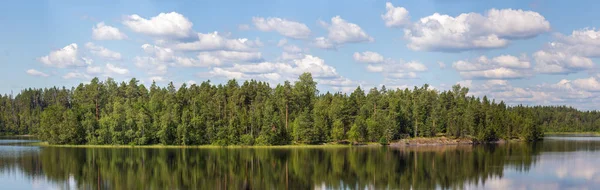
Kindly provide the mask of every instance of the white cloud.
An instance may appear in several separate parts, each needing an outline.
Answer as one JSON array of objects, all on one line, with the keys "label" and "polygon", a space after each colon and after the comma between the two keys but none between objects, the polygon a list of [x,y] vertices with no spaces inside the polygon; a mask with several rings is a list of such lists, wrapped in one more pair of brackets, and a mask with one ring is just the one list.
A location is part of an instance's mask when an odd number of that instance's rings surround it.
[{"label": "white cloud", "polygon": [[392,3],[390,2],[386,2],[386,12],[383,16],[382,14],[381,17],[384,21],[386,26],[389,27],[402,27],[410,25],[410,19],[409,12],[403,7],[394,7]]},{"label": "white cloud", "polygon": [[297,74],[300,74],[305,72],[309,72],[313,74],[313,77],[322,78],[329,78],[337,76],[337,72],[336,72],[335,68],[325,64],[324,60],[314,56],[308,55],[307,55],[302,59],[298,59],[293,61],[294,65],[295,63],[296,68],[294,69]]},{"label": "white cloud", "polygon": [[121,58],[121,54],[117,52],[113,51],[101,46],[95,45],[95,44],[91,42],[87,42],[85,46],[91,53],[95,55],[103,58],[109,60],[120,60]]},{"label": "white cloud", "polygon": [[299,59],[303,57],[305,55],[301,53],[294,53],[284,52],[286,51],[282,52],[282,54],[280,58],[282,60],[288,60]]},{"label": "white cloud", "polygon": [[520,72],[513,69],[501,67],[497,68],[486,70],[468,71],[460,72],[461,76],[465,78],[474,79],[513,79],[522,78],[526,76],[525,74]]},{"label": "white cloud", "polygon": [[326,38],[324,37],[318,37],[313,41],[313,45],[318,48],[325,49],[335,49],[336,47],[336,45],[335,45]]},{"label": "white cloud", "polygon": [[399,79],[413,79],[417,78],[417,74],[414,72],[398,72],[394,73],[388,73],[388,75],[387,76],[392,78]]},{"label": "white cloud", "polygon": [[82,61],[83,60],[85,64],[89,65],[93,64],[93,59],[86,57],[82,57]]},{"label": "white cloud", "polygon": [[189,85],[197,84],[197,82],[193,80],[190,80],[185,83]]},{"label": "white cloud", "polygon": [[370,72],[383,72],[384,70],[383,66],[379,65],[374,65],[370,64],[368,65],[367,66],[367,70]]},{"label": "white cloud", "polygon": [[274,18],[253,17],[252,21],[257,29],[263,31],[275,31],[284,36],[297,39],[305,39],[309,37],[311,33],[311,31],[305,24],[276,17]]},{"label": "white cloud", "polygon": [[160,37],[173,38],[184,38],[192,36],[192,29],[193,23],[189,21],[186,17],[176,12],[171,12],[169,13],[161,13],[158,15],[149,19],[142,18],[142,17],[136,14],[128,16],[122,22],[125,26],[129,27],[132,31],[152,36]]},{"label": "white cloud", "polygon": [[139,68],[145,70],[149,73],[147,74],[156,75],[163,75],[167,73],[168,68],[166,64],[162,61],[158,60],[157,58],[144,56],[146,57],[135,56],[134,61],[134,65]]},{"label": "white cloud", "polygon": [[87,79],[91,78],[90,76],[80,72],[76,71],[74,72],[70,72],[64,75],[62,78],[67,79]]},{"label": "white cloud", "polygon": [[161,76],[160,76],[153,76],[149,78],[149,81],[158,82],[163,82],[167,80],[163,77]]},{"label": "white cloud", "polygon": [[208,72],[208,76],[213,77],[244,79],[262,79],[274,82],[281,82],[281,80],[293,80],[302,73],[309,72],[318,80],[332,80],[340,77],[334,68],[326,64],[323,59],[310,55],[304,55],[304,57],[286,62],[279,62],[275,63],[271,62],[264,62],[253,64],[234,64],[233,66],[224,68],[216,67]]},{"label": "white cloud", "polygon": [[375,52],[366,51],[361,53],[357,52],[353,53],[353,57],[355,61],[360,62],[369,63],[366,68],[369,72],[379,73],[383,73],[384,79],[390,81],[398,79],[413,79],[418,78],[417,72],[423,72],[428,70],[427,66],[417,61],[411,61],[407,62],[401,61],[395,61],[391,59],[386,59],[381,55]]},{"label": "white cloud", "polygon": [[86,74],[87,73],[91,75],[96,76],[102,75],[105,76],[124,75],[129,73],[129,70],[125,68],[114,65],[110,63],[108,63],[103,67],[95,66],[91,65],[87,66],[86,70]]},{"label": "white cloud", "polygon": [[549,74],[565,74],[572,73],[594,67],[593,61],[589,58],[558,51],[559,52],[554,52],[543,50],[541,50],[534,53],[533,56],[536,62],[536,66],[535,69],[537,72]]},{"label": "white cloud", "polygon": [[527,69],[531,67],[530,63],[526,58],[520,59],[514,56],[508,55],[500,55],[502,56],[495,57],[491,60],[501,66],[511,68],[523,69]]},{"label": "white cloud", "polygon": [[409,62],[404,64],[404,68],[408,70],[421,72],[423,71],[427,71],[428,69],[425,65],[419,62],[413,61]]},{"label": "white cloud", "polygon": [[580,79],[577,79],[572,81],[572,83],[575,87],[588,91],[600,91],[600,83],[596,78],[592,77],[588,78]]},{"label": "white cloud", "polygon": [[111,26],[105,25],[105,22],[101,22],[96,25],[96,26],[92,28],[92,38],[95,40],[122,40],[127,38],[128,37],[117,28]]},{"label": "white cloud", "polygon": [[425,51],[461,51],[475,49],[483,49],[498,48],[507,46],[510,40],[522,38],[531,38],[550,30],[550,24],[543,16],[536,12],[510,9],[491,9],[484,15],[477,13],[464,13],[454,17],[437,13],[423,18],[409,27],[405,29],[405,37],[409,42],[408,47],[414,50]]},{"label": "white cloud", "polygon": [[384,57],[378,53],[369,51],[364,51],[366,52],[358,53],[360,52],[355,52],[353,55],[354,60],[358,62],[371,63],[380,63],[384,61]]},{"label": "white cloud", "polygon": [[531,75],[530,69],[531,67],[530,63],[527,58],[528,57],[523,56],[519,58],[509,55],[502,55],[490,59],[484,56],[480,56],[479,58],[472,60],[460,60],[453,63],[453,68],[458,71],[461,76],[466,79],[512,79],[523,78]]},{"label": "white cloud", "polygon": [[107,74],[117,74],[121,75],[128,74],[129,72],[129,70],[125,68],[119,67],[109,63],[107,64],[106,65],[106,70]]},{"label": "white cloud", "polygon": [[89,65],[91,66],[87,66],[86,71],[88,73],[93,75],[97,75],[102,73],[103,71],[104,70],[100,67],[96,66]]},{"label": "white cloud", "polygon": [[210,72],[209,70],[209,75],[212,77],[222,77],[230,79],[241,79],[244,77],[244,73],[238,72],[229,71],[221,68],[213,68]]},{"label": "white cloud", "polygon": [[351,43],[372,42],[375,40],[365,32],[361,27],[356,24],[347,22],[339,16],[334,16],[336,17],[331,18],[331,23],[321,22],[324,27],[328,30],[328,34],[327,38],[323,37],[319,37],[315,38],[314,42],[315,46],[325,49],[331,49],[346,43]]},{"label": "white cloud", "polygon": [[255,46],[261,46],[262,43],[259,41],[252,41],[245,38],[235,39],[229,39],[221,35],[215,31],[215,32],[206,34],[200,33],[197,34],[198,40],[191,42],[178,43],[173,46],[173,49],[187,51],[207,51],[218,50],[241,51],[252,51]]},{"label": "white cloud", "polygon": [[200,52],[195,59],[190,58],[176,57],[176,63],[181,66],[188,67],[207,67],[209,66],[220,65],[224,63],[247,62],[257,62],[262,61],[262,52],[248,52],[226,51],[212,51],[210,52]]},{"label": "white cloud", "polygon": [[169,62],[174,60],[175,58],[175,53],[172,49],[168,48],[164,48],[159,46],[147,44],[143,44],[141,47],[144,51],[146,53],[153,56],[154,57],[158,60],[164,62]]},{"label": "white cloud", "polygon": [[600,30],[596,30],[595,28],[582,28],[584,29],[574,30],[570,36],[566,36],[561,34],[557,34],[555,35],[559,42],[554,42],[550,44],[552,49],[558,49],[558,50],[569,54],[573,54],[581,56],[590,57],[600,57]]},{"label": "white cloud", "polygon": [[28,74],[34,76],[48,77],[49,75],[43,72],[33,69],[30,69],[25,72]]},{"label": "white cloud", "polygon": [[51,51],[49,55],[38,58],[38,61],[42,62],[45,65],[54,67],[63,68],[73,66],[80,66],[84,63],[79,59],[78,54],[78,45],[74,43],[68,45],[61,49],[55,51]]}]

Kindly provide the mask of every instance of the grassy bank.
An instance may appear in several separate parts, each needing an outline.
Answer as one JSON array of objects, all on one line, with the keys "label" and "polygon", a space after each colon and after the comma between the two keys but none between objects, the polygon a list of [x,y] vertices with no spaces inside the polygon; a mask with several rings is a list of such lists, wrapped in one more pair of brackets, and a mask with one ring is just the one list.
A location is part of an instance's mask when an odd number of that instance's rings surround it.
[{"label": "grassy bank", "polygon": [[287,149],[294,148],[337,148],[352,147],[352,145],[344,144],[332,144],[310,145],[306,144],[290,145],[255,145],[251,146],[235,145],[222,146],[216,145],[192,145],[188,146],[180,145],[159,145],[161,144],[153,145],[52,145],[46,142],[30,143],[30,145],[36,146],[51,147],[59,147],[82,148],[181,148],[200,149],[207,148],[205,149],[220,148],[229,148],[233,149],[244,148],[253,148],[257,149],[264,148],[274,149],[279,148],[283,148]]},{"label": "grassy bank", "polygon": [[[336,148],[359,147],[374,147],[381,146],[381,144],[374,142],[365,142],[357,144],[342,144],[336,143],[314,144],[304,144],[282,145],[254,145],[250,146],[238,145],[229,145],[225,146],[213,145],[192,145],[188,146],[180,145],[163,145],[159,144],[153,145],[53,145],[46,142],[30,143],[30,145],[36,146],[53,147],[89,148],[188,148],[192,149],[215,148],[229,148],[233,149],[242,148],[257,148],[255,149],[266,148],[272,149],[283,148],[287,149],[294,148]],[[390,141],[389,146],[394,147],[419,146],[433,146],[456,145],[466,145],[483,144],[481,143],[469,138],[458,138],[436,137],[418,137],[416,138],[409,138],[391,142]],[[505,139],[492,142],[484,142],[487,143],[506,143]],[[509,140],[512,141],[519,141],[517,140]]]}]

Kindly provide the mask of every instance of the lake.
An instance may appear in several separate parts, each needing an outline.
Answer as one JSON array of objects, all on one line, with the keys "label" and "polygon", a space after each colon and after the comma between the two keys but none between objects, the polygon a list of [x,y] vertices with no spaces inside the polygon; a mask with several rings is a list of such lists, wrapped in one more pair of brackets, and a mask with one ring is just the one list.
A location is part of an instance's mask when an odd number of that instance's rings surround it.
[{"label": "lake", "polygon": [[512,143],[496,145],[410,147],[397,148],[387,147],[333,147],[311,148],[126,148],[87,148],[26,146],[30,139],[6,138],[0,139],[0,189],[411,189],[545,189],[600,189],[600,137],[588,136],[550,136],[537,143]]}]

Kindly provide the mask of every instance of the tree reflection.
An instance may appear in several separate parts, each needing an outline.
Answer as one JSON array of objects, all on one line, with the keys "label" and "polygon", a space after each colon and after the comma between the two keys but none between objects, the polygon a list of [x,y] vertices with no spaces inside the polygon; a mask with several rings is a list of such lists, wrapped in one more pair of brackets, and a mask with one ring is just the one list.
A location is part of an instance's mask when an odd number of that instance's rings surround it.
[{"label": "tree reflection", "polygon": [[385,189],[402,189],[461,188],[468,184],[480,184],[492,177],[502,177],[504,168],[511,167],[527,171],[535,162],[540,150],[539,146],[518,143],[514,144],[480,146],[454,146],[403,148],[360,147],[354,148],[259,148],[237,149],[226,148],[204,149],[177,149],[173,148],[157,149],[127,148],[75,148],[53,147],[41,148],[38,153],[23,153],[16,156],[0,156],[0,172],[16,167],[31,177],[43,177],[58,184],[68,183],[69,178],[73,178],[78,189],[313,189],[319,187],[335,189],[362,189],[366,188]]}]

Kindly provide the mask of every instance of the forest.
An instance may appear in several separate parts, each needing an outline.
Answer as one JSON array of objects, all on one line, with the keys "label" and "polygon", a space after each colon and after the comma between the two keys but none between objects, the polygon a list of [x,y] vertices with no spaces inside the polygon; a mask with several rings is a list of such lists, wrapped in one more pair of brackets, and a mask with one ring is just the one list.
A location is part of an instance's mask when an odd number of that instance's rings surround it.
[{"label": "forest", "polygon": [[600,130],[600,114],[595,111],[582,111],[564,106],[507,106],[504,102],[466,95],[470,89],[455,85],[451,90],[441,91],[430,88],[427,84],[411,89],[387,89],[384,85],[380,88],[364,89],[358,87],[351,93],[320,93],[310,73],[303,73],[294,83],[287,81],[274,87],[267,83],[254,80],[244,81],[241,85],[235,78],[224,84],[213,84],[209,81],[190,85],[184,84],[177,88],[172,82],[166,87],[158,87],[155,82],[148,88],[135,79],[119,83],[110,78],[105,81],[94,78],[88,83],[69,88],[24,89],[18,95],[0,95],[0,135],[32,135],[51,144],[138,145],[160,144],[165,145],[262,145],[317,144],[336,142],[392,142],[399,139],[414,137],[430,137],[443,136],[455,138],[470,138],[482,143],[502,139],[518,139],[530,141],[541,139],[544,132],[575,132]]}]

